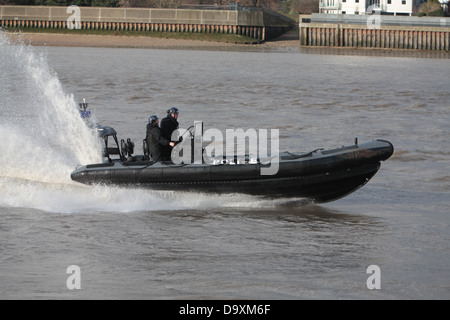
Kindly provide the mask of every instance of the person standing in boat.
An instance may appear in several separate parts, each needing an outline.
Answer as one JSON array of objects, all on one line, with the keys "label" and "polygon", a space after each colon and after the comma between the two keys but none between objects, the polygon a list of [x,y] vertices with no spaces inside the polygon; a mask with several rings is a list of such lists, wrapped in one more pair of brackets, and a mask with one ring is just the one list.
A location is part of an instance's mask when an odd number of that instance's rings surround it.
[{"label": "person standing in boat", "polygon": [[[160,126],[161,130],[163,136],[166,140],[171,141],[172,133],[179,128],[179,124],[177,120],[178,119],[179,111],[177,108],[173,107],[167,111],[167,116],[161,120]],[[162,160],[170,160],[171,156],[171,153],[173,146],[167,145],[162,147]]]},{"label": "person standing in boat", "polygon": [[164,160],[170,160],[170,154],[168,159],[162,159],[162,149],[164,146],[168,146],[172,147],[176,144],[165,138],[164,137],[161,130],[159,126],[159,118],[155,115],[150,116],[148,121],[146,135],[146,139],[148,146],[150,159],[157,162]]}]

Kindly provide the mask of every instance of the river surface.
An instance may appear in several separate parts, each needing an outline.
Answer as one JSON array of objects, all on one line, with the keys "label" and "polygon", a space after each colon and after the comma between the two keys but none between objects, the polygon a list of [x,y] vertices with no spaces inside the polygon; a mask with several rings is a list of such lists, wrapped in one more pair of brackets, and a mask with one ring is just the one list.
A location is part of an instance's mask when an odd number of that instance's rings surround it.
[{"label": "river surface", "polygon": [[[11,43],[0,32],[0,299],[407,299],[450,299],[450,125],[449,60],[424,57],[321,54],[294,49],[287,50],[241,51],[35,47]],[[78,165],[100,160],[99,144],[78,116],[78,104],[85,97],[89,103],[96,122],[116,128],[120,138],[131,138],[136,144],[136,153],[140,153],[148,117],[153,113],[163,117],[168,107],[180,108],[180,127],[187,128],[202,119],[206,128],[229,129],[280,129],[280,151],[300,152],[352,144],[356,137],[362,142],[380,138],[391,141],[396,149],[394,154],[367,185],[345,198],[322,205],[304,204],[281,199],[273,201],[238,194],[222,196],[188,193],[160,192],[142,189],[81,185],[71,181],[70,172]],[[80,280],[81,289],[69,289],[72,279]],[[68,273],[68,266],[79,266],[80,273]],[[380,284],[380,289],[369,289],[368,281]],[[378,266],[378,272],[371,273],[370,265]]]}]

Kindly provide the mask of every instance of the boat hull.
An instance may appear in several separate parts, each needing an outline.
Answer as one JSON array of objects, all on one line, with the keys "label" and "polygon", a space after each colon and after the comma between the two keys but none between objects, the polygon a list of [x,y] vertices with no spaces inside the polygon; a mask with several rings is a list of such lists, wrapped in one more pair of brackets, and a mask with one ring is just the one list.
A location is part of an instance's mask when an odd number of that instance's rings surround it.
[{"label": "boat hull", "polygon": [[261,175],[261,169],[269,166],[261,163],[253,164],[217,165],[197,164],[179,165],[145,162],[114,162],[84,166],[74,171],[71,176],[74,181],[87,184],[103,184],[126,185],[137,187],[143,187],[160,190],[189,191],[207,193],[239,193],[255,195],[270,198],[305,198],[318,203],[332,201],[348,195],[364,185],[376,174],[380,167],[380,162],[389,158],[393,152],[393,146],[389,141],[377,140],[366,144],[349,146],[331,150],[319,151],[299,155],[288,153],[281,154],[276,174],[270,175]]}]

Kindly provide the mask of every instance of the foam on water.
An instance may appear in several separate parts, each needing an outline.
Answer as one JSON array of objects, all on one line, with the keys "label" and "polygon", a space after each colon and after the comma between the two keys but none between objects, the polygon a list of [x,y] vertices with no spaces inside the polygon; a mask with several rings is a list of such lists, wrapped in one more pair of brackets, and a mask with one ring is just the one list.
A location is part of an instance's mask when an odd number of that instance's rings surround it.
[{"label": "foam on water", "polygon": [[[2,72],[0,80],[0,139],[2,143],[0,155],[0,206],[32,208],[52,212],[74,213],[85,212],[125,212],[145,210],[177,210],[185,208],[236,207],[255,207],[273,205],[273,203],[253,197],[239,195],[217,196],[183,193],[159,192],[143,189],[80,185],[70,180],[70,173],[77,165],[101,162],[101,147],[95,134],[88,128],[80,117],[76,102],[72,94],[66,93],[57,75],[48,64],[45,50],[34,48],[21,42],[15,43],[8,39],[7,34],[0,30],[0,68]],[[16,86],[20,79],[21,87]]]},{"label": "foam on water", "polygon": [[[49,66],[44,53],[22,43],[14,43],[8,39],[7,34],[0,30],[0,68],[2,72],[0,82],[0,140],[2,144],[0,155],[0,206],[28,207],[60,212],[77,211],[92,207],[108,198],[104,191],[100,192],[78,186],[70,180],[70,172],[79,164],[97,162],[101,161],[101,148],[95,133],[89,130],[79,115],[78,109],[73,95],[65,93],[56,73]],[[21,85],[17,86],[19,78]]]},{"label": "foam on water", "polygon": [[79,115],[77,106],[72,95],[65,93],[57,76],[48,65],[44,52],[38,53],[30,46],[20,43],[12,43],[4,33],[0,33],[0,67],[2,74],[0,81],[0,136],[2,144],[0,176],[18,177],[35,181],[54,182],[64,182],[67,178],[67,172],[77,164],[101,160],[100,146],[94,132],[88,129]]}]

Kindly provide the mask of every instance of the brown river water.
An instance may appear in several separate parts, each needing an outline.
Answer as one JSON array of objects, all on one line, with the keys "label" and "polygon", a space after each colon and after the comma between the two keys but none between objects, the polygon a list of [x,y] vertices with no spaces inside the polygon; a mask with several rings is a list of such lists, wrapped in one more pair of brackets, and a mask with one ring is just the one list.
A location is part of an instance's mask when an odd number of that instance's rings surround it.
[{"label": "brown river water", "polygon": [[[229,50],[182,50],[105,48],[33,47],[9,42],[0,32],[0,160],[0,299],[409,299],[450,299],[450,275],[449,227],[450,217],[450,125],[449,59],[414,55],[392,56],[304,50],[294,48],[239,51]],[[77,104],[84,98],[89,102],[95,121],[115,128],[120,137],[142,142],[148,117],[153,113],[163,117],[168,107],[180,108],[180,127],[187,128],[202,119],[206,128],[280,129],[280,151],[300,152],[352,144],[356,136],[360,142],[386,138],[394,144],[395,153],[367,185],[345,198],[320,206],[282,199],[272,200],[236,194],[219,196],[190,193],[158,192],[147,189],[81,185],[71,181],[70,173],[77,165],[95,162],[99,157],[99,148],[78,116]],[[69,276],[66,268],[76,264],[81,270],[81,290],[70,290],[66,284]],[[381,276],[381,289],[371,291],[367,285],[369,265],[378,265]]]}]

